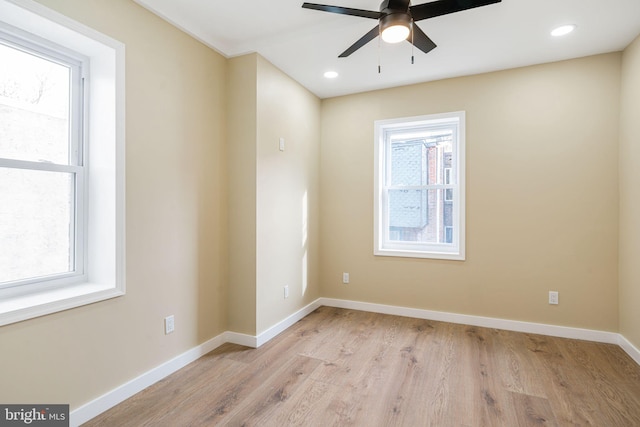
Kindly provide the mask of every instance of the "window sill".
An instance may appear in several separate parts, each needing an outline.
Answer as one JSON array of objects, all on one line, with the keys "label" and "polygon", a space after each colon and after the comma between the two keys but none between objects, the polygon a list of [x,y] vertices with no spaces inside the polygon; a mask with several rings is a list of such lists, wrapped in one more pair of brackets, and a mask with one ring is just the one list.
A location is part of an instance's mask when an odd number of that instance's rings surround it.
[{"label": "window sill", "polygon": [[103,285],[88,283],[82,283],[30,294],[4,298],[0,299],[0,326],[18,322],[41,316],[58,312],[104,300],[124,295],[123,291],[111,285]]},{"label": "window sill", "polygon": [[383,256],[398,257],[413,258],[434,259],[464,261],[465,257],[464,253],[432,252],[386,249],[379,249],[374,251],[374,256]]}]

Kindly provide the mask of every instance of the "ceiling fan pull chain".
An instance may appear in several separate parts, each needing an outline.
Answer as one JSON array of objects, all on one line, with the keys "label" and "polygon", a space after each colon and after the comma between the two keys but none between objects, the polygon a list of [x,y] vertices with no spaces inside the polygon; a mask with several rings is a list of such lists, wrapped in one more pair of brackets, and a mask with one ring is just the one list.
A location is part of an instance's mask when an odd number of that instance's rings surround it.
[{"label": "ceiling fan pull chain", "polygon": [[413,19],[411,21],[411,43],[412,47],[411,58],[411,64],[414,65],[414,52],[415,48],[414,39],[414,24],[415,26]]},{"label": "ceiling fan pull chain", "polygon": [[381,74],[381,33],[379,29],[378,46],[378,74]]}]

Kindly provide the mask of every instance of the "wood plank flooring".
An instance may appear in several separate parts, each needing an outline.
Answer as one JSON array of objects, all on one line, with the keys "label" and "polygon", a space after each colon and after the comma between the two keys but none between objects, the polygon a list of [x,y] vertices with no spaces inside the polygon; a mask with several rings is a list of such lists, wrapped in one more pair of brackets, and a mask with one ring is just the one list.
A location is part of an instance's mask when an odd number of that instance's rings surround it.
[{"label": "wood plank flooring", "polygon": [[617,346],[417,319],[325,307],[321,307],[257,350],[226,344],[87,423],[86,427],[193,426],[439,426],[446,427],[507,426],[573,426],[626,427],[640,426],[640,367]]}]

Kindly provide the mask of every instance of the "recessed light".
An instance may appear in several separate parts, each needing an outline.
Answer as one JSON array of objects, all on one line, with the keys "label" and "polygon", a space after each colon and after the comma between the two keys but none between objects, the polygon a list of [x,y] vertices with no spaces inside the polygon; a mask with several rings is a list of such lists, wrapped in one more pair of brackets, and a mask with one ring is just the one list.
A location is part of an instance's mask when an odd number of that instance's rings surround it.
[{"label": "recessed light", "polygon": [[551,35],[555,37],[558,37],[566,35],[572,32],[576,27],[576,26],[572,24],[570,25],[566,25],[560,26],[551,31]]},{"label": "recessed light", "polygon": [[338,73],[335,71],[328,71],[324,73],[324,77],[328,79],[333,79],[338,77]]}]

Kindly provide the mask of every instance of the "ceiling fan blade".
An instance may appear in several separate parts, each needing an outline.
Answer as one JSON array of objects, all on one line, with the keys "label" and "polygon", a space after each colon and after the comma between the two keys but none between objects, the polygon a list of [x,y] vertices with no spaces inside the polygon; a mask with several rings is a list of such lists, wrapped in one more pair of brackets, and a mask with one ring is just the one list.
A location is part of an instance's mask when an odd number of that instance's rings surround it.
[{"label": "ceiling fan blade", "polygon": [[382,16],[381,12],[349,8],[337,6],[325,5],[305,2],[302,6],[304,8],[328,12],[346,15],[350,15],[355,16],[373,19],[378,19]]},{"label": "ceiling fan blade", "polygon": [[501,0],[438,0],[432,2],[416,5],[409,8],[411,14],[414,21],[417,21],[443,15],[492,4],[501,2]]},{"label": "ceiling fan blade", "polygon": [[340,58],[347,57],[359,49],[379,35],[379,26],[376,26],[370,31],[362,37],[346,50],[341,54],[339,56]]},{"label": "ceiling fan blade", "polygon": [[408,40],[413,43],[413,45],[425,53],[427,53],[434,49],[437,46],[414,22],[412,26],[413,35]]}]

